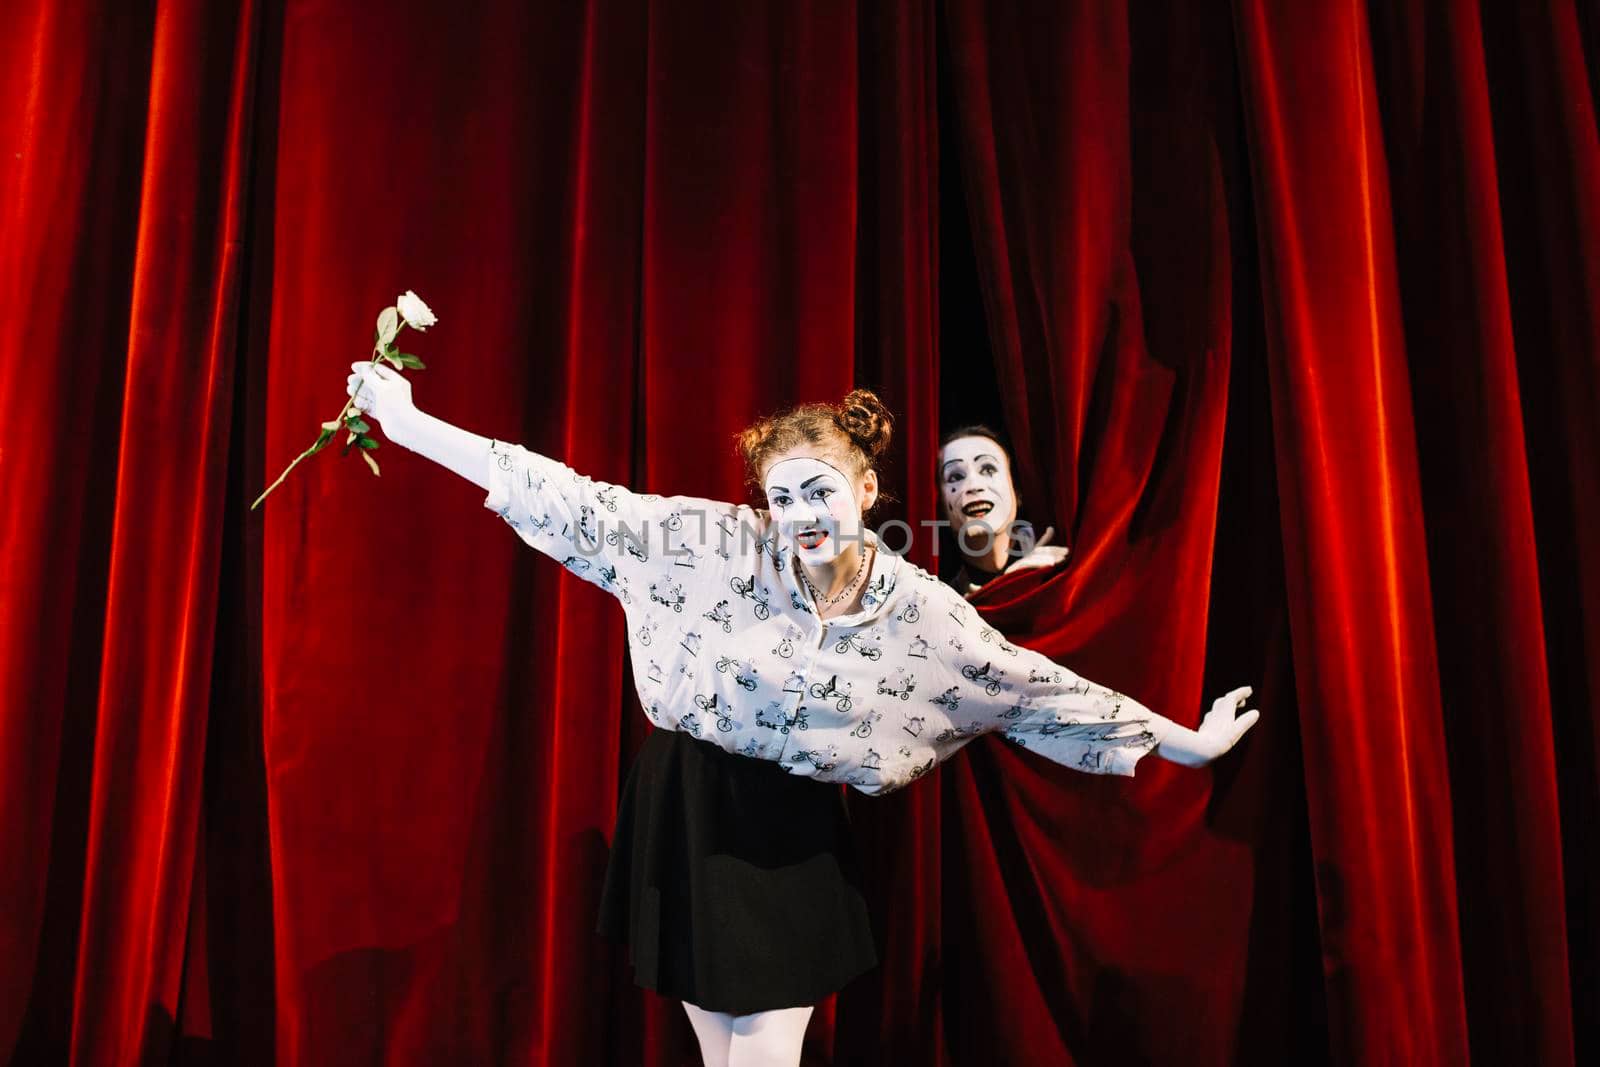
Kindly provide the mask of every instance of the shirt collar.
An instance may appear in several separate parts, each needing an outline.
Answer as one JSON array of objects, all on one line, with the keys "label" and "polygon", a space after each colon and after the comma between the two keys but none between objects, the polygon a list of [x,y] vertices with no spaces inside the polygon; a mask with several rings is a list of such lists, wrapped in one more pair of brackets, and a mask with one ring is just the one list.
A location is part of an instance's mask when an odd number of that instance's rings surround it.
[{"label": "shirt collar", "polygon": [[[901,578],[902,561],[901,557],[884,549],[878,535],[870,529],[863,529],[865,541],[878,549],[873,555],[860,610],[850,614],[836,616],[826,620],[829,624],[860,625],[872,621],[884,612]],[[781,568],[786,582],[812,617],[816,617],[815,607],[809,589],[801,579],[800,570],[801,564],[796,553],[787,553],[789,566]]]}]

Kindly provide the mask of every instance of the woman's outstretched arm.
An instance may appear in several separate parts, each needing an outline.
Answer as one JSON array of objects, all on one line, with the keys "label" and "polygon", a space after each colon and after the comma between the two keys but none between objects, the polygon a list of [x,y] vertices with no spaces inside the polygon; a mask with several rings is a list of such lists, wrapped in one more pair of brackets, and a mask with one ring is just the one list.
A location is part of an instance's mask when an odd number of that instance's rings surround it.
[{"label": "woman's outstretched arm", "polygon": [[1206,765],[1231,749],[1260,716],[1254,709],[1235,715],[1252,690],[1242,686],[1216,700],[1197,731],[1156,713],[1129,696],[1082,677],[1033,650],[1011,644],[954,591],[940,585],[943,614],[940,623],[950,631],[940,646],[939,658],[951,674],[960,676],[942,698],[961,732],[971,734],[995,730],[1013,742],[1065,765],[1092,773],[1131,775],[1140,757],[1150,754],[1192,768]]},{"label": "woman's outstretched arm", "polygon": [[652,554],[666,553],[677,566],[689,568],[702,553],[706,527],[733,506],[697,498],[643,494],[583,475],[562,462],[516,444],[475,434],[416,409],[406,376],[386,367],[358,362],[346,383],[359,408],[378,419],[386,436],[399,445],[432,459],[487,491],[484,506],[502,518],[525,543],[556,560],[569,571],[613,594],[626,606],[645,600],[654,590],[650,579],[660,577],[660,566],[648,569]]},{"label": "woman's outstretched arm", "polygon": [[485,490],[489,490],[489,456],[492,443],[491,439],[453,425],[415,408],[397,427],[400,437],[386,432],[391,440],[440,464]]},{"label": "woman's outstretched arm", "polygon": [[347,393],[356,398],[356,406],[366,415],[377,419],[385,436],[391,441],[437,462],[485,490],[489,490],[489,454],[492,440],[420,411],[414,403],[410,381],[402,374],[390,368],[369,363],[353,363],[353,373],[347,378]]}]

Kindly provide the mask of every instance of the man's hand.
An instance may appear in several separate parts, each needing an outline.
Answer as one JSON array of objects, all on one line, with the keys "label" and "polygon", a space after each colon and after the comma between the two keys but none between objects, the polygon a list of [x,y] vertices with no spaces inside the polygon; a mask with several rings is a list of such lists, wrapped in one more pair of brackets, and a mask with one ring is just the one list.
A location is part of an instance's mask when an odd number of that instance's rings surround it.
[{"label": "man's hand", "polygon": [[1063,546],[1039,545],[1007,566],[1006,572],[1053,567],[1067,557],[1070,550]]}]

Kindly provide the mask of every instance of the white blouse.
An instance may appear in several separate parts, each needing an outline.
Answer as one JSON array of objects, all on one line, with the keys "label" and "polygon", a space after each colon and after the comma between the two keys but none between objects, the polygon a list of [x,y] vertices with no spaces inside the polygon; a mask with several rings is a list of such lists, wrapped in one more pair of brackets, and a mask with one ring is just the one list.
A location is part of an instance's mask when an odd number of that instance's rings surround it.
[{"label": "white blouse", "polygon": [[956,592],[923,569],[886,550],[875,551],[860,611],[819,621],[794,559],[765,510],[695,497],[641,494],[579,474],[564,464],[516,445],[492,439],[486,507],[502,517],[525,542],[616,597],[624,607],[636,690],[647,716],[659,728],[684,731],[733,753],[775,761],[791,773],[849,784],[868,795],[906,786],[982,733],[993,731],[1049,759],[1084,772],[1131,775],[1139,758],[1156,746],[1164,719],[1125,695],[1089,681],[1031,650],[1011,645]]}]

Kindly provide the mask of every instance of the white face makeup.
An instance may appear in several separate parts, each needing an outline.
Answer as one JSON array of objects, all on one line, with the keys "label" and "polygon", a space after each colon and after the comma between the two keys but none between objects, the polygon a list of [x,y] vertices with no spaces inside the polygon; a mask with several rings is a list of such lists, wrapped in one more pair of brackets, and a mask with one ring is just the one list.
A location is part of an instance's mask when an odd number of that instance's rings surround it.
[{"label": "white face makeup", "polygon": [[841,471],[824,461],[811,457],[796,457],[779,461],[768,468],[763,483],[771,515],[784,542],[794,549],[803,564],[815,568],[830,563],[852,544],[859,544],[862,533],[862,515],[849,478]]},{"label": "white face makeup", "polygon": [[968,533],[975,548],[989,542],[989,533],[1004,532],[1017,517],[1016,494],[1008,462],[1002,449],[990,438],[978,436],[955,438],[943,447],[940,457],[940,486],[946,517],[959,538]]}]

